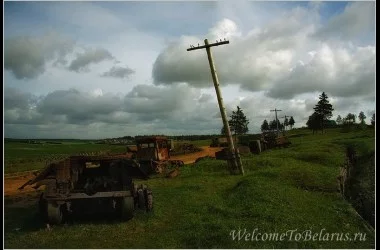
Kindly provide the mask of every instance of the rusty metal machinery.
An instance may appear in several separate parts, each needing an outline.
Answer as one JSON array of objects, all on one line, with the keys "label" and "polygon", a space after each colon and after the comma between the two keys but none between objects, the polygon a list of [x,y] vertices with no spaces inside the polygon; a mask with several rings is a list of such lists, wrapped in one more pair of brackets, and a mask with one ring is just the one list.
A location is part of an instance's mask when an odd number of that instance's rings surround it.
[{"label": "rusty metal machinery", "polygon": [[28,185],[35,185],[34,188],[45,185],[45,191],[41,196],[39,202],[40,211],[47,222],[53,224],[61,224],[71,213],[87,213],[103,211],[112,212],[125,220],[132,219],[136,208],[141,208],[149,212],[153,207],[153,198],[152,191],[145,186],[138,186],[134,184],[133,179],[147,179],[148,175],[139,167],[139,162],[119,156],[72,156],[59,162],[51,163],[37,175],[34,179],[30,180],[20,187],[21,189]]}]

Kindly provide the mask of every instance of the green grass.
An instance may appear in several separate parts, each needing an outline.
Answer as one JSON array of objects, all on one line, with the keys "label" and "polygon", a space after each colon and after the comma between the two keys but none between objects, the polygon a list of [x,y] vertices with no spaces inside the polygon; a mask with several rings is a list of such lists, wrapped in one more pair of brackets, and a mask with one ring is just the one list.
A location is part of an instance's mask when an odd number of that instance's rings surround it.
[{"label": "green grass", "polygon": [[[290,135],[305,134],[291,137],[292,144],[289,148],[266,151],[259,155],[248,155],[243,158],[244,167],[246,172],[245,176],[230,176],[225,161],[206,159],[192,165],[184,166],[179,177],[172,179],[154,177],[145,182],[154,192],[154,209],[152,213],[138,212],[134,218],[126,223],[102,218],[91,220],[77,220],[67,226],[56,226],[49,232],[44,230],[43,226],[37,218],[35,206],[14,209],[9,205],[13,202],[5,199],[5,248],[12,248],[374,248],[374,232],[361,217],[359,217],[351,205],[338,194],[336,177],[344,160],[344,146],[348,143],[356,143],[363,153],[374,149],[374,130],[361,131],[353,133],[342,133],[338,130],[328,130],[326,134],[313,135],[306,130],[288,132]],[[302,241],[288,240],[290,230],[320,232],[350,234],[353,238],[355,233],[366,234],[365,241],[332,241],[314,240]],[[231,231],[239,229],[261,233],[289,233],[284,241],[258,241],[232,240]]]},{"label": "green grass", "polygon": [[30,144],[18,142],[5,141],[4,146],[4,173],[11,173],[39,169],[44,167],[47,161],[52,159],[55,157],[62,157],[80,153],[91,152],[110,152],[117,153],[126,152],[126,145],[118,145],[96,144],[85,142],[67,142],[63,141],[62,144]]},{"label": "green grass", "polygon": [[186,140],[182,141],[180,140],[175,142],[180,143],[187,143],[192,144],[199,147],[204,146],[210,146],[211,142],[211,140],[207,140],[208,139],[204,140],[192,140],[194,141]]}]

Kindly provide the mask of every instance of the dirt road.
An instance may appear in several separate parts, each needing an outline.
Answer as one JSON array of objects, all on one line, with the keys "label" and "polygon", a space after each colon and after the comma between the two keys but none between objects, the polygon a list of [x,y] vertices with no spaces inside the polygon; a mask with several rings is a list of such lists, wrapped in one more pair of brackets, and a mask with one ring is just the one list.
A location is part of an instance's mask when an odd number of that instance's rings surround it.
[{"label": "dirt road", "polygon": [[35,189],[31,186],[27,186],[22,190],[18,190],[18,188],[28,181],[34,177],[32,174],[28,173],[27,175],[14,177],[10,178],[5,178],[4,181],[4,196],[9,196],[20,195],[32,192],[35,192]]},{"label": "dirt road", "polygon": [[171,157],[172,160],[181,160],[186,164],[190,164],[195,162],[195,160],[201,157],[209,156],[211,157],[215,157],[215,152],[219,151],[223,148],[217,147],[202,146],[202,151],[199,152],[182,155],[174,156]]}]

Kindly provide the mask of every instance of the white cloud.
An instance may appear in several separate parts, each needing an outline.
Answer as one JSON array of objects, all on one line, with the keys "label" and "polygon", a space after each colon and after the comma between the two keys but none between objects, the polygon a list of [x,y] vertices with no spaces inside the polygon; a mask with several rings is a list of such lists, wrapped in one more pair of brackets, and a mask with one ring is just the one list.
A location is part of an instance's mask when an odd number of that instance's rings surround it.
[{"label": "white cloud", "polygon": [[62,62],[67,54],[73,51],[74,45],[74,41],[70,39],[63,37],[57,33],[53,32],[40,37],[33,37],[27,36],[6,38],[4,42],[4,68],[11,71],[17,79],[22,79],[35,78],[45,72],[47,62],[53,60],[57,60],[58,62]]},{"label": "white cloud", "polygon": [[98,63],[105,60],[109,60],[114,59],[110,52],[105,49],[99,48],[95,49],[87,49],[82,53],[78,53],[75,58],[71,63],[68,68],[70,70],[74,71],[79,72],[83,70],[86,70],[90,64]]},{"label": "white cloud", "polygon": [[344,12],[331,18],[326,25],[322,26],[319,30],[316,31],[315,36],[323,40],[326,39],[336,38],[341,39],[349,39],[357,37],[359,35],[364,34],[368,32],[372,33],[375,26],[375,1],[360,1],[358,2],[352,2],[347,5]]},{"label": "white cloud", "polygon": [[131,75],[135,73],[135,71],[127,67],[124,67],[114,66],[108,71],[103,73],[101,76],[106,77],[123,78],[127,78]]}]

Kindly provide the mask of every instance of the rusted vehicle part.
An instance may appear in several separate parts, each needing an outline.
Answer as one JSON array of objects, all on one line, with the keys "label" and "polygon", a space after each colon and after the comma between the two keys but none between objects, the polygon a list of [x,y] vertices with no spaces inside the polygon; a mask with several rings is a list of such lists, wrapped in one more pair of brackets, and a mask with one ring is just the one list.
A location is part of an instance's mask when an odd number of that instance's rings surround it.
[{"label": "rusted vehicle part", "polygon": [[153,208],[153,197],[152,192],[148,189],[146,185],[142,184],[138,186],[136,185],[135,184],[135,189],[137,193],[137,202],[136,204],[140,209],[145,210],[148,212],[152,210]]},{"label": "rusted vehicle part", "polygon": [[266,133],[265,135],[264,133],[261,141],[266,143],[263,146],[264,149],[269,149],[279,147],[288,147],[291,143],[288,138],[288,137],[284,135],[278,136],[277,137],[276,133]]},{"label": "rusted vehicle part", "polygon": [[249,154],[251,152],[249,147],[247,146],[239,145],[238,148],[240,154]]},{"label": "rusted vehicle part", "polygon": [[233,156],[228,148],[223,148],[222,150],[215,153],[215,158],[218,160],[226,160],[228,168],[231,174],[238,174],[239,172],[234,166],[233,159],[234,161]]},{"label": "rusted vehicle part", "polygon": [[143,136],[141,137],[136,137],[136,143],[137,147],[136,158],[140,165],[140,168],[144,170],[147,174],[158,173],[163,173],[169,169],[175,167],[179,167],[184,165],[184,161],[174,160],[170,160],[170,153],[172,142],[163,136]]},{"label": "rusted vehicle part", "polygon": [[162,136],[145,136],[141,137],[136,137],[137,150],[137,154],[136,157],[140,160],[154,160],[158,161],[165,160],[169,160],[169,155],[170,145],[167,138]]},{"label": "rusted vehicle part", "polygon": [[176,168],[172,170],[167,173],[166,176],[168,178],[173,178],[179,175],[180,173],[179,169],[177,168]]},{"label": "rusted vehicle part", "polygon": [[288,147],[291,143],[288,138],[289,137],[284,136],[280,136],[276,138],[276,146],[279,147]]},{"label": "rusted vehicle part", "polygon": [[[210,146],[211,147],[228,147],[228,142],[227,137],[215,137],[217,138],[213,138],[211,143]],[[233,136],[233,140],[235,146],[236,145],[239,143],[239,139],[237,137]]]},{"label": "rusted vehicle part", "polygon": [[229,158],[229,149],[227,148],[223,148],[222,150],[215,153],[215,156],[217,160],[228,160]]},{"label": "rusted vehicle part", "polygon": [[[122,155],[115,155],[113,156],[72,156],[62,161],[50,164],[33,179],[30,180],[20,187],[21,189],[28,185],[36,184],[36,188],[45,184],[45,191],[41,196],[39,202],[40,211],[44,218],[48,223],[55,224],[60,224],[66,217],[72,213],[88,213],[104,211],[116,214],[123,219],[128,219],[132,218],[139,199],[139,192],[143,193],[144,202],[152,201],[152,192],[146,186],[142,187],[134,186],[133,179],[148,179],[148,174],[140,167],[140,163],[135,160],[126,158]],[[149,210],[145,210],[150,211],[152,207],[152,203]]]},{"label": "rusted vehicle part", "polygon": [[259,154],[264,150],[266,149],[265,142],[260,140],[253,140],[249,142],[249,146],[250,152],[255,154]]},{"label": "rusted vehicle part", "polygon": [[171,156],[187,154],[189,154],[202,151],[202,148],[196,146],[196,145],[188,143],[177,143],[175,148],[172,148],[171,152],[170,153]]}]

